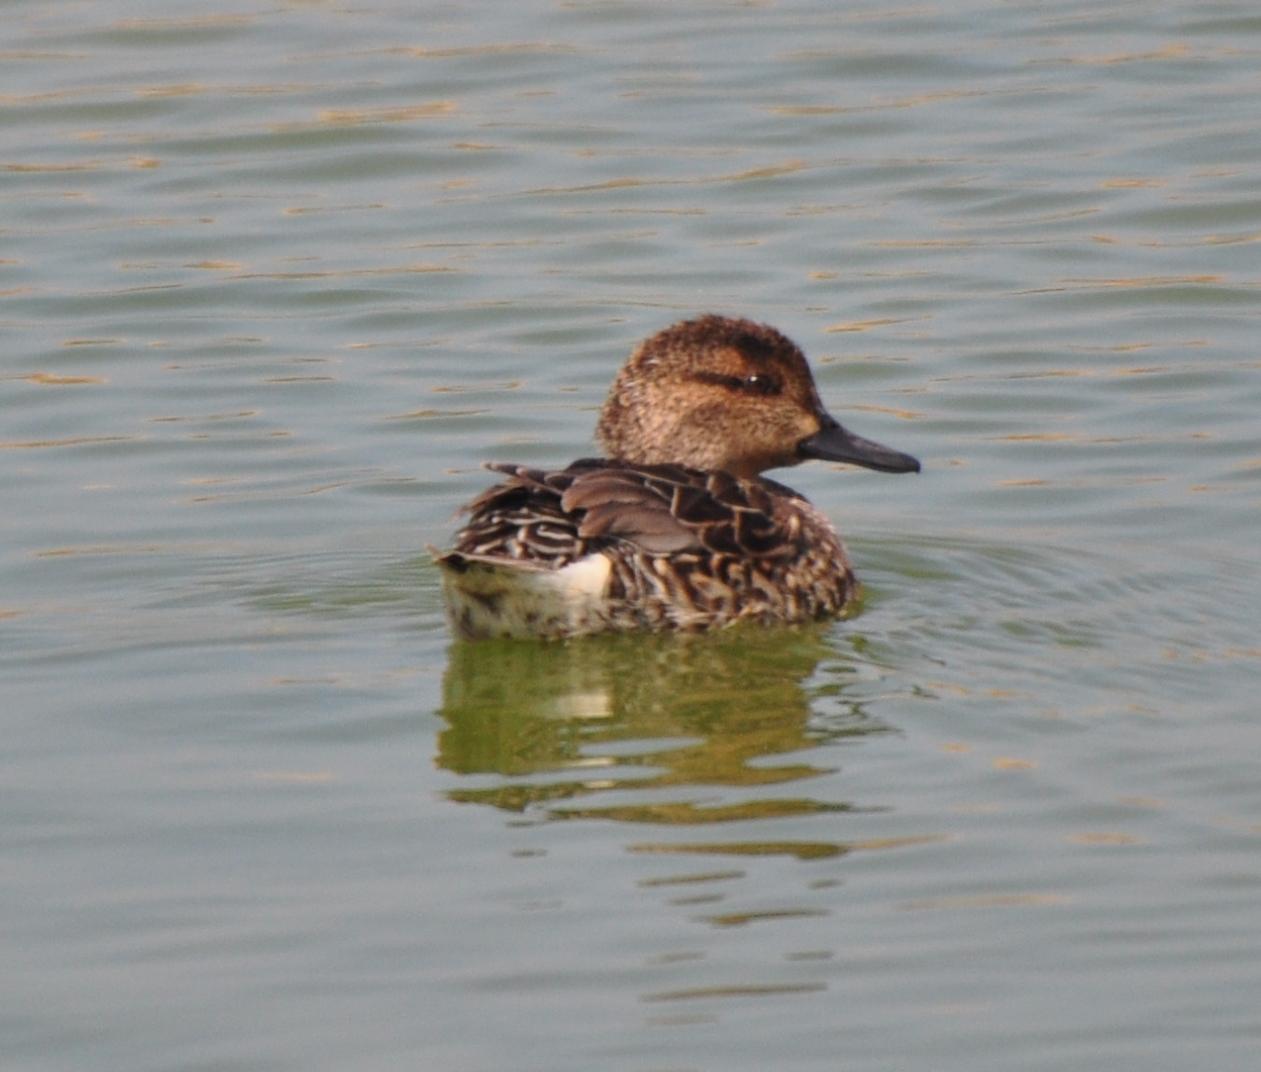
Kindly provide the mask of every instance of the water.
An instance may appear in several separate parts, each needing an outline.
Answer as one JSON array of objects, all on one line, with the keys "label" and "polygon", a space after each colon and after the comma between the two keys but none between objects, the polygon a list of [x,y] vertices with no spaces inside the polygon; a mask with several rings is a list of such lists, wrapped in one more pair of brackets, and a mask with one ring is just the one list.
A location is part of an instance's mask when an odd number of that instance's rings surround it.
[{"label": "water", "polygon": [[[6,4],[0,147],[3,553],[0,604],[5,864],[0,1049],[6,1068],[909,1069],[1251,1068],[1261,1033],[1261,791],[1257,777],[1259,377],[1256,69],[1261,23],[1247,4],[628,4],[404,5]],[[700,310],[745,314],[780,326],[811,354],[828,407],[858,431],[923,458],[923,475],[895,478],[814,464],[783,475],[840,522],[868,592],[859,617],[815,629],[536,645],[450,643],[426,546],[447,542],[457,506],[487,484],[482,460],[558,463],[589,453],[595,407],[635,340]]]}]

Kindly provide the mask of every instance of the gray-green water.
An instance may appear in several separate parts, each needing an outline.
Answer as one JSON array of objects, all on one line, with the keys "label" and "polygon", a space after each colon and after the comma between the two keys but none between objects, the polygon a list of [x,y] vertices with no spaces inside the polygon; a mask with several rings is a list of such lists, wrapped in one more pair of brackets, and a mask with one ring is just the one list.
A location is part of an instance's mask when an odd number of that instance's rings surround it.
[{"label": "gray-green water", "polygon": [[[6,3],[0,57],[0,527],[1,945],[0,1054],[6,1069],[1002,1070],[1250,1069],[1261,1040],[1261,641],[1259,633],[1261,19],[1251,3],[852,3],[186,4]],[[810,465],[783,475],[840,522],[869,593],[858,619],[813,630],[538,645],[451,645],[425,546],[447,540],[456,506],[486,484],[485,459],[559,463],[588,453],[595,406],[632,343],[674,319],[705,310],[774,322],[811,353],[828,407],[857,430],[924,459],[914,479]]]}]

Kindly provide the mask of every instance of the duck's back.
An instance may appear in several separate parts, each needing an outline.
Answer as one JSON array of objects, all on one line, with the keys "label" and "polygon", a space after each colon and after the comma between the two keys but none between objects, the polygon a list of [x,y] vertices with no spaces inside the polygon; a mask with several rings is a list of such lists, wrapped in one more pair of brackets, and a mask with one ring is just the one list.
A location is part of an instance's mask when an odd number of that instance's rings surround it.
[{"label": "duck's back", "polygon": [[856,586],[844,548],[828,520],[792,490],[761,478],[751,480],[673,465],[639,465],[593,458],[553,471],[506,465],[490,466],[509,477],[468,505],[469,521],[457,535],[455,549],[440,558],[453,626],[464,636],[562,636],[610,630],[712,628],[747,619],[769,622],[800,622],[841,612]]}]

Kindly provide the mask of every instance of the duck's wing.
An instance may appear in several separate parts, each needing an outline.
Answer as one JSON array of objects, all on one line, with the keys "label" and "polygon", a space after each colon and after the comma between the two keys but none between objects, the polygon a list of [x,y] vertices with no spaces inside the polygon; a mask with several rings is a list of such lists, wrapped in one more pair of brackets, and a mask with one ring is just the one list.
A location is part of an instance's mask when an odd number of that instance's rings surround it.
[{"label": "duck's wing", "polygon": [[795,511],[775,511],[775,499],[764,482],[741,480],[722,472],[706,472],[673,465],[646,466],[602,459],[578,461],[563,471],[495,464],[487,467],[506,475],[508,480],[488,490],[469,506],[470,520],[457,538],[457,553],[519,559],[560,566],[616,542],[624,542],[647,554],[714,553],[766,559],[794,553],[800,542],[800,523]]},{"label": "duck's wing", "polygon": [[462,559],[489,561],[513,560],[524,566],[560,568],[583,556],[588,550],[578,530],[578,519],[562,507],[562,497],[572,481],[565,470],[549,471],[519,466],[491,463],[485,467],[504,474],[508,479],[488,489],[463,508],[469,519],[457,534],[453,551],[438,560],[456,565]]}]

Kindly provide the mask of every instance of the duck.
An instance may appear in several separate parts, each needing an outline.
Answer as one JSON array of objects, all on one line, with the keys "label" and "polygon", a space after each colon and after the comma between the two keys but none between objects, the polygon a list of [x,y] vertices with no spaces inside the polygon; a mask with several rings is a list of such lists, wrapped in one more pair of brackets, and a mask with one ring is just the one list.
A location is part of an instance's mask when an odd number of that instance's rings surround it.
[{"label": "duck", "polygon": [[845,463],[887,473],[919,472],[918,459],[850,432],[825,410],[804,352],[779,330],[747,319],[709,314],[673,323],[640,343],[617,374],[599,416],[595,433],[604,453],[555,470],[500,462],[484,466],[505,478],[469,502],[452,550],[436,553],[451,630],[460,638],[564,638],[604,632],[714,630],[743,622],[795,624],[843,615],[860,592],[847,550],[829,519],[802,495],[762,474],[813,459]]}]

